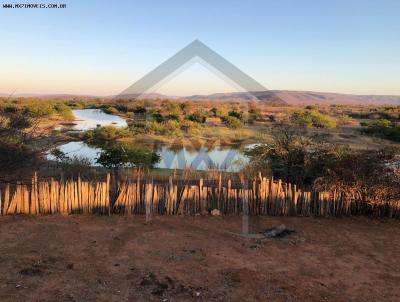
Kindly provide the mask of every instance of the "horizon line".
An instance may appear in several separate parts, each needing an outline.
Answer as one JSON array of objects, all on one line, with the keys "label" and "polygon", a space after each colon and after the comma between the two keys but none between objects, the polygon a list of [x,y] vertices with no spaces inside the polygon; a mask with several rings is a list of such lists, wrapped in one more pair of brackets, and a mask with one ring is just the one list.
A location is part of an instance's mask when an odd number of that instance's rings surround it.
[{"label": "horizon line", "polygon": [[[71,93],[53,92],[55,93],[47,92],[43,92],[33,93],[27,92],[15,93],[15,89],[14,92],[8,93],[0,92],[0,97],[29,97],[52,96],[63,96],[61,95],[70,96],[98,97],[114,97],[119,95],[118,93],[114,94],[108,94],[100,95],[102,94],[82,93]],[[267,89],[265,92],[291,92],[316,93],[335,94],[342,95],[365,96],[385,96],[400,97],[400,94],[370,93],[355,93],[341,92],[331,91],[309,90],[302,90],[280,89]],[[145,93],[142,95],[159,95],[164,96],[170,98],[181,98],[197,96],[211,96],[217,94],[230,94],[241,93],[245,94],[250,92],[242,91],[225,91],[221,92],[214,92],[206,94],[196,94],[174,95],[167,95],[162,93],[154,92]],[[264,91],[254,91],[257,92],[264,92]]]}]

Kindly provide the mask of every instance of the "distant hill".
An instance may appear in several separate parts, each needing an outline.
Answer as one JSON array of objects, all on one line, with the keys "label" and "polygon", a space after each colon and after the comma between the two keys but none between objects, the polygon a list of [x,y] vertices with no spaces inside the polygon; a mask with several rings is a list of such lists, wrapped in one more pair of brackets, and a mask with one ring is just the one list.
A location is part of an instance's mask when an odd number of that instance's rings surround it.
[{"label": "distant hill", "polygon": [[[65,94],[16,94],[12,97],[32,97],[48,99],[75,99],[79,98],[94,99],[108,99],[117,98],[130,99],[138,97],[140,99],[175,99],[199,101],[247,101],[256,100],[254,95],[261,101],[273,104],[280,105],[286,104],[293,105],[328,104],[328,105],[335,104],[352,105],[373,104],[384,105],[382,104],[393,105],[400,105],[400,96],[386,95],[358,95],[334,93],[303,91],[272,90],[268,91],[254,92],[252,94],[245,92],[217,93],[206,95],[176,96],[168,96],[156,93],[144,94],[139,96],[135,95],[130,95],[118,96],[114,95],[108,96],[81,95]],[[8,97],[8,94],[0,93],[0,97]]]},{"label": "distant hill", "polygon": [[280,98],[289,104],[346,104],[379,104],[400,105],[400,96],[382,95],[353,95],[349,94],[329,93],[321,92],[299,91],[274,91]]},{"label": "distant hill", "polygon": [[[280,100],[288,104],[293,105],[327,104],[372,104],[379,104],[400,105],[400,96],[380,95],[356,95],[333,93],[302,91],[271,90],[272,91],[258,92],[254,92],[258,99],[263,101],[278,102]],[[201,100],[254,100],[254,97],[248,93],[241,92],[237,93],[219,93],[208,95],[196,95],[184,97],[184,99]]]},{"label": "distant hill", "polygon": [[88,95],[68,94],[40,94],[20,93],[12,94],[12,95],[4,93],[0,93],[0,97],[23,97],[27,98],[28,97],[32,98],[49,99],[63,100],[66,99],[75,99],[79,98],[94,99],[98,98],[102,99],[105,97],[100,96]]}]

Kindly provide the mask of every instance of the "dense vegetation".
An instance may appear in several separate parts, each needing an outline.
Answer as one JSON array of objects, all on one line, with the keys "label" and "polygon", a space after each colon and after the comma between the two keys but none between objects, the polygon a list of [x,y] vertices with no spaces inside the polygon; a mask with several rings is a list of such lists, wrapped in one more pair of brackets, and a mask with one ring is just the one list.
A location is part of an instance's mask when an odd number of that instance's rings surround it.
[{"label": "dense vegetation", "polygon": [[360,119],[377,120],[384,119],[393,121],[398,120],[400,119],[400,108],[397,106],[386,106],[388,107],[370,108],[369,110],[358,112],[350,112],[349,114],[351,117]]},{"label": "dense vegetation", "polygon": [[13,169],[16,165],[23,165],[28,161],[39,157],[48,147],[48,143],[46,143],[46,137],[49,133],[43,133],[38,126],[43,116],[48,116],[50,110],[46,105],[43,109],[35,103],[25,107],[19,107],[8,104],[3,104],[0,108],[0,154],[1,170]]},{"label": "dense vegetation", "polygon": [[396,159],[397,150],[393,149],[369,150],[353,150],[345,146],[337,146],[330,144],[317,144],[299,134],[297,130],[287,125],[280,125],[273,130],[273,140],[271,144],[260,145],[247,150],[247,154],[252,158],[250,167],[257,171],[262,170],[278,178],[307,187],[316,187],[320,190],[327,190],[358,193],[366,200],[397,200],[400,196],[400,178],[397,169]]},{"label": "dense vegetation", "polygon": [[399,122],[389,120],[385,119],[381,119],[372,121],[364,122],[361,124],[367,128],[364,131],[365,133],[373,135],[379,137],[391,140],[398,142],[400,142],[400,126]]},{"label": "dense vegetation", "polygon": [[32,99],[18,99],[14,100],[6,100],[0,101],[0,109],[3,113],[6,112],[19,111],[19,112],[27,115],[32,118],[49,118],[57,114],[61,116],[63,120],[73,120],[74,118],[71,108],[62,101],[47,101]]},{"label": "dense vegetation", "polygon": [[[81,139],[94,146],[100,147],[104,150],[99,156],[98,164],[108,168],[153,166],[159,159],[153,150],[135,146],[134,142],[143,137],[161,140],[186,138],[206,141],[219,139],[223,142],[233,143],[247,140],[263,144],[247,153],[252,157],[252,164],[269,172],[279,178],[308,186],[314,185],[320,180],[335,176],[338,181],[347,181],[351,171],[359,171],[352,164],[363,166],[369,161],[382,165],[391,155],[375,152],[354,151],[347,146],[328,142],[332,127],[339,132],[342,125],[361,126],[359,134],[363,133],[399,142],[399,107],[377,107],[359,106],[354,107],[336,105],[328,106],[283,107],[278,108],[259,103],[221,102],[205,102],[158,100],[45,100],[13,98],[0,100],[0,158],[4,167],[7,162],[14,164],[19,157],[21,161],[39,159],[60,136],[65,140],[71,139],[68,132],[54,131],[51,123],[73,120],[72,109],[95,108],[124,117],[128,123],[128,128],[122,129],[110,126],[97,128],[81,134],[75,134],[73,139]],[[58,161],[64,165],[86,168],[91,164],[81,158],[70,158],[54,151]],[[313,132],[326,134],[327,142],[318,146],[313,139]],[[291,130],[277,136],[277,125],[286,124]],[[376,171],[382,171],[382,167],[373,166]],[[301,133],[297,130],[293,133],[293,129],[302,129]]]}]

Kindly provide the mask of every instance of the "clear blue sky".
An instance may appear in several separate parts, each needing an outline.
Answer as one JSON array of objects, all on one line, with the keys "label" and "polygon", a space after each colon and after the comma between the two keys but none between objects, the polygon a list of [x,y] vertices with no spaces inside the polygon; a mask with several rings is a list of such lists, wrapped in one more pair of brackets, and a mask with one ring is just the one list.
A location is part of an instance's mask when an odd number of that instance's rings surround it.
[{"label": "clear blue sky", "polygon": [[[118,93],[195,39],[199,39],[242,70],[270,89],[307,90],[367,94],[400,94],[400,1],[369,0],[351,1],[303,1],[299,0],[221,1],[117,1],[79,1],[57,0],[68,5],[66,9],[10,9],[0,8],[0,92],[7,93],[17,89],[17,93],[83,93],[103,95]],[[196,67],[171,82],[170,87],[160,91],[177,95],[230,89],[222,85],[213,84],[214,77]],[[7,0],[0,3],[11,3],[15,1]]]}]

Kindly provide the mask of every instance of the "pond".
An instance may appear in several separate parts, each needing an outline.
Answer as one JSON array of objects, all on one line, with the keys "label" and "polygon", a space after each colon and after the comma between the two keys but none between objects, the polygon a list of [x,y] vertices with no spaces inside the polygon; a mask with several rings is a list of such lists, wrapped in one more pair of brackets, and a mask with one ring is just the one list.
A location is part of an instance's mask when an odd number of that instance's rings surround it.
[{"label": "pond", "polygon": [[[161,145],[150,146],[160,157],[160,161],[153,167],[157,168],[182,169],[190,167],[196,170],[205,170],[209,168],[215,168],[226,171],[236,172],[240,170],[249,160],[243,153],[240,148],[232,146],[228,148],[224,147],[216,147],[209,151],[206,147],[201,147],[198,149],[191,148],[187,146],[172,147]],[[89,146],[80,140],[79,142],[70,142],[59,146],[58,149],[71,158],[75,156],[88,159],[93,166],[99,166],[97,159],[102,150],[102,149]],[[54,156],[50,154],[46,157],[50,160],[55,160]],[[137,146],[142,146],[145,148],[149,148],[149,145],[134,144]]]},{"label": "pond", "polygon": [[[155,166],[155,168],[182,169],[190,167],[197,170],[204,170],[210,168],[216,168],[222,170],[235,172],[240,170],[249,160],[242,152],[243,148],[239,148],[239,146],[217,147],[210,149],[204,146],[196,148],[185,146],[175,146],[169,147],[165,145],[153,145],[135,144],[136,147],[150,148],[156,152],[160,157],[160,161]],[[105,126],[110,125],[121,128],[127,126],[126,120],[118,116],[105,113],[98,109],[83,109],[81,110],[72,110],[76,118],[73,130],[82,131],[93,129],[99,126]],[[103,149],[90,146],[81,141],[76,141],[61,145],[57,148],[70,158],[76,157],[88,159],[93,166],[99,166],[97,160]],[[54,155],[48,154],[47,157],[50,160],[55,160]]]},{"label": "pond", "polygon": [[74,121],[76,125],[73,126],[72,130],[84,131],[93,129],[99,126],[107,126],[111,125],[120,128],[127,127],[126,121],[122,118],[118,116],[104,113],[101,109],[77,109],[72,111],[76,119]]}]

